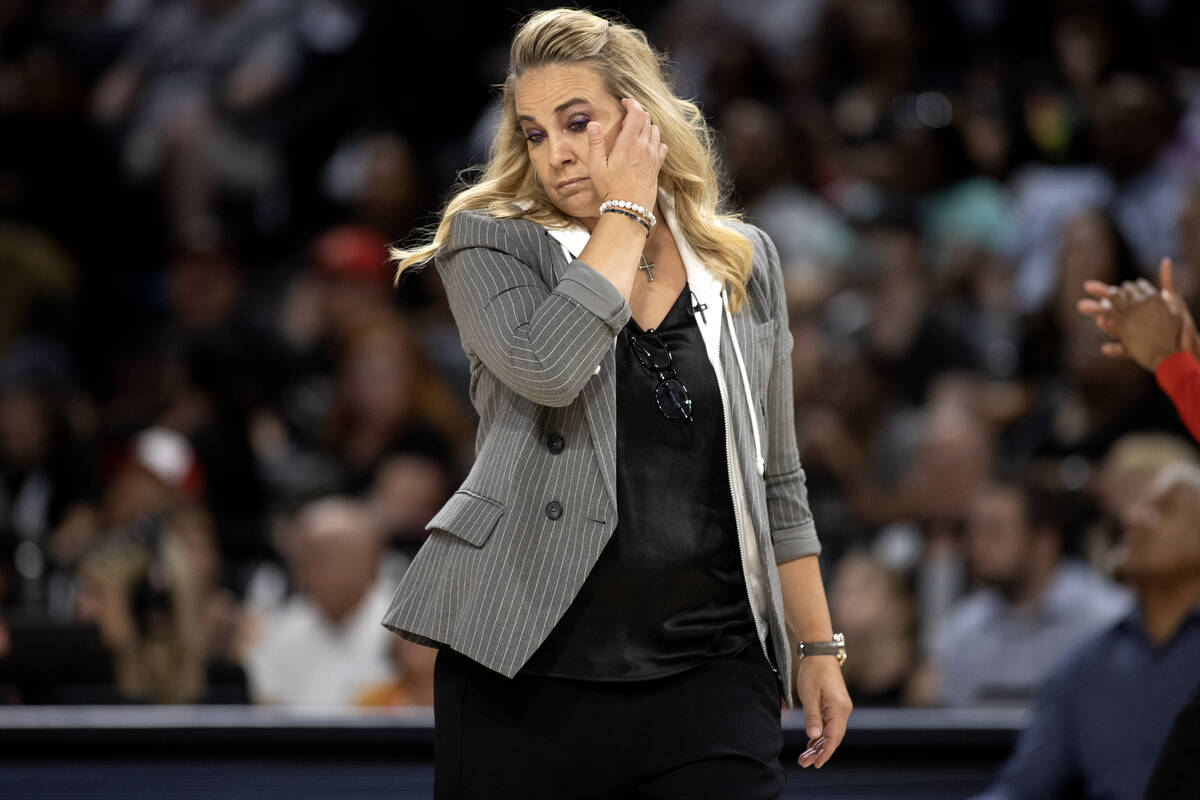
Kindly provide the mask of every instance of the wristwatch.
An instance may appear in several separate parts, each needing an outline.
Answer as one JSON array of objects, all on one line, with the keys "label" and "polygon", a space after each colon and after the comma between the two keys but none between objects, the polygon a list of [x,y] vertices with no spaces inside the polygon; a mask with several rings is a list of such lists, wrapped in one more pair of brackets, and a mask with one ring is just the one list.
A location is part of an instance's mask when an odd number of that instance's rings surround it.
[{"label": "wristwatch", "polygon": [[844,633],[835,633],[832,640],[810,642],[800,641],[797,645],[798,660],[803,660],[806,656],[819,655],[833,655],[837,657],[839,666],[843,666],[847,657],[845,647]]}]

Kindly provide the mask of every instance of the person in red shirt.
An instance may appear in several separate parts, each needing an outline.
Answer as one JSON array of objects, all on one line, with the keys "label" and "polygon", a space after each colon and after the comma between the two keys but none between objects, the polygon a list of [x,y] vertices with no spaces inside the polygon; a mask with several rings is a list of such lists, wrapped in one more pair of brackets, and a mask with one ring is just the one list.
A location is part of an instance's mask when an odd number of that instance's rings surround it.
[{"label": "person in red shirt", "polygon": [[1108,356],[1130,358],[1154,374],[1159,385],[1170,398],[1191,434],[1200,442],[1200,341],[1192,316],[1175,289],[1170,259],[1164,258],[1160,265],[1160,289],[1156,289],[1148,280],[1128,281],[1117,287],[1098,281],[1086,281],[1083,288],[1090,297],[1078,301],[1078,311],[1093,317],[1098,327],[1115,340],[1102,346],[1102,352]]}]

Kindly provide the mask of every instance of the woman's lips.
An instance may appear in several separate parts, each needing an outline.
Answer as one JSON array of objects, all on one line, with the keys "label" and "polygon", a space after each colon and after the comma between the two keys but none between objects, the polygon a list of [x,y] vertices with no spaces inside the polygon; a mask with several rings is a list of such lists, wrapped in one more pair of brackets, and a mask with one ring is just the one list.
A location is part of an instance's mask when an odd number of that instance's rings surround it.
[{"label": "woman's lips", "polygon": [[580,186],[582,182],[586,181],[587,177],[583,177],[579,178],[573,179],[558,184],[557,188],[561,191],[566,191]]}]

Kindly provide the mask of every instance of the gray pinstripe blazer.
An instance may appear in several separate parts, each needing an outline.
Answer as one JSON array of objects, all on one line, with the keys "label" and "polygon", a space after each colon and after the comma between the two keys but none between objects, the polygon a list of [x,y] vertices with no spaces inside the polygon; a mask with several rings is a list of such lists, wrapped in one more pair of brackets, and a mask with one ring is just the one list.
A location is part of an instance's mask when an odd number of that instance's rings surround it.
[{"label": "gray pinstripe blazer", "polygon": [[[435,257],[470,365],[470,397],[480,416],[474,465],[459,489],[425,527],[431,532],[401,579],[381,624],[404,638],[432,646],[443,644],[511,678],[534,652],[569,606],[616,526],[614,349],[617,335],[631,316],[629,305],[609,280],[578,258],[570,259],[543,226],[528,220],[494,218],[479,212],[463,212],[453,221],[448,239]],[[779,258],[769,238],[753,225],[736,225],[755,247],[747,301],[732,320],[748,385],[735,358],[729,325],[716,322],[710,330],[726,387],[745,386],[746,391],[725,391],[733,452],[744,498],[733,497],[749,530],[739,530],[758,564],[744,564],[761,578],[767,608],[755,609],[770,631],[786,704],[793,707],[793,637],[786,626],[776,563],[820,552],[794,433],[790,334]],[[711,288],[718,321],[724,304],[719,281],[688,268],[692,290]],[[759,471],[753,439],[760,437],[763,469]]]}]

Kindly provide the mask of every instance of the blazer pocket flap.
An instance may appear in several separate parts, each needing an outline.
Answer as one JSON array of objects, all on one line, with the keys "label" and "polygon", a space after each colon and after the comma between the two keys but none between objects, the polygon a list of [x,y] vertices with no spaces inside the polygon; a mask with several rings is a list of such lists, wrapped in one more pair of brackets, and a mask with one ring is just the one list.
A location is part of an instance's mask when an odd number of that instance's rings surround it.
[{"label": "blazer pocket flap", "polygon": [[436,528],[447,531],[476,546],[482,546],[490,536],[505,511],[504,505],[498,501],[461,489],[454,493],[447,503],[443,506],[425,526],[426,531]]},{"label": "blazer pocket flap", "polygon": [[774,334],[775,324],[775,320],[769,320],[764,322],[755,324],[752,330],[750,338],[752,342],[757,342],[761,339]]}]

